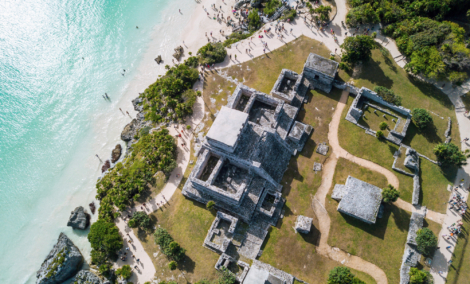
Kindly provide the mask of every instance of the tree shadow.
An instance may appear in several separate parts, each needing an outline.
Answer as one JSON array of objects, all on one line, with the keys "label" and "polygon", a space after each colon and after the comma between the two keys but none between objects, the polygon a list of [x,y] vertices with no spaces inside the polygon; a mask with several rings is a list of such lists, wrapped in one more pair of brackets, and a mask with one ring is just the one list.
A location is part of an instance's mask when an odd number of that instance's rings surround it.
[{"label": "tree shadow", "polygon": [[186,254],[183,260],[184,261],[179,262],[177,267],[178,267],[179,270],[184,271],[191,273],[194,272],[195,266],[195,261],[194,261],[187,255]]},{"label": "tree shadow", "polygon": [[380,65],[381,63],[378,61],[374,61],[372,58],[368,61],[363,63],[362,66],[362,70],[358,78],[358,79],[362,79],[367,80],[374,84],[375,85],[383,86],[388,88],[391,89],[393,84],[393,80],[386,76],[382,69]]},{"label": "tree shadow", "polygon": [[307,234],[298,233],[302,238],[305,242],[309,243],[315,246],[319,246],[320,241],[321,237],[321,233],[317,227],[315,227],[312,223],[312,226],[310,232]]},{"label": "tree shadow", "polygon": [[417,128],[415,124],[411,122],[406,133],[406,135],[403,141],[403,143],[407,145],[411,145],[411,142],[416,135],[420,135],[424,137],[427,141],[427,142],[435,144],[442,143],[443,141],[442,139],[437,132],[437,129],[434,124],[429,125],[424,129],[421,130]]}]

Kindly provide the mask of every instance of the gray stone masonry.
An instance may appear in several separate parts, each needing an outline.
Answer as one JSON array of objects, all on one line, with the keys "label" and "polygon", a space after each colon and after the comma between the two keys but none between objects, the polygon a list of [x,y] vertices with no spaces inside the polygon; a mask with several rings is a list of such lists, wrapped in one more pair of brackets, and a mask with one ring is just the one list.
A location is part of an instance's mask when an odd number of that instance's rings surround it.
[{"label": "gray stone masonry", "polygon": [[408,234],[401,266],[400,271],[400,284],[408,284],[410,280],[409,272],[411,267],[416,267],[422,255],[417,251],[416,246],[417,245],[416,241],[417,231],[422,228],[425,216],[417,212],[413,212],[411,216]]},{"label": "gray stone masonry", "polygon": [[451,140],[451,135],[450,137],[451,131],[451,119],[452,118],[448,117],[448,125],[446,130],[445,133],[446,140],[445,143],[449,143]]},{"label": "gray stone masonry", "polygon": [[296,93],[294,88],[297,82],[301,80],[303,76],[299,76],[297,73],[287,69],[282,69],[282,70],[270,93],[274,97],[285,101],[285,102],[290,104],[294,98]]},{"label": "gray stone masonry", "polygon": [[382,189],[370,184],[352,177],[348,176],[345,186],[346,186],[345,193],[339,203],[337,211],[346,214],[370,224],[375,224],[377,216],[382,200]]},{"label": "gray stone masonry", "polygon": [[416,239],[417,235],[417,231],[423,227],[424,217],[422,214],[413,211],[410,221],[409,229],[407,237],[407,242],[408,244],[417,246]]},{"label": "gray stone masonry", "polygon": [[236,227],[238,223],[238,219],[230,215],[223,213],[219,211],[216,216],[215,220],[214,220],[204,241],[204,246],[219,253],[224,253],[227,249],[233,237],[234,232]]},{"label": "gray stone masonry", "polygon": [[326,156],[328,152],[329,148],[329,146],[325,143],[327,142],[324,142],[319,144],[316,150],[316,152],[322,155],[325,155]]},{"label": "gray stone masonry", "polygon": [[334,79],[336,75],[339,64],[338,62],[323,57],[316,54],[311,53],[308,57],[303,70],[304,74],[311,80],[317,80],[322,82],[326,84],[332,85]]},{"label": "gray stone masonry", "polygon": [[268,283],[277,284],[294,284],[294,277],[290,274],[283,271],[275,268],[268,264],[261,262],[257,260],[254,260],[251,268],[247,275],[243,284],[270,284]]},{"label": "gray stone masonry", "polygon": [[250,265],[245,262],[238,260],[238,261],[233,258],[230,256],[224,253],[222,253],[219,258],[215,266],[216,271],[217,270],[221,270],[223,266],[224,267],[229,270],[233,272],[230,268],[230,264],[233,263],[243,270],[240,272],[236,272],[234,273],[238,282],[239,283],[243,283],[244,280],[250,268]]},{"label": "gray stone masonry", "polygon": [[299,215],[296,220],[295,227],[294,227],[296,231],[300,233],[307,234],[310,232],[312,224],[313,219],[305,216]]},{"label": "gray stone masonry", "polygon": [[[402,144],[396,154],[394,154],[395,158],[392,167],[392,169],[405,175],[413,177],[413,183],[412,204],[417,206],[419,203],[420,190],[419,173],[419,158],[421,155],[411,148]],[[403,147],[406,148],[404,166],[408,168],[414,172],[410,173],[404,170],[397,167],[397,160],[401,154]]]},{"label": "gray stone masonry", "polygon": [[216,147],[220,148],[231,153],[235,150],[236,146],[237,146],[238,138],[248,120],[248,114],[234,110],[226,107],[222,107],[221,111],[220,111],[206,136],[207,141]]},{"label": "gray stone masonry", "polygon": [[313,168],[314,171],[317,172],[322,170],[322,164],[320,163],[315,162]]}]

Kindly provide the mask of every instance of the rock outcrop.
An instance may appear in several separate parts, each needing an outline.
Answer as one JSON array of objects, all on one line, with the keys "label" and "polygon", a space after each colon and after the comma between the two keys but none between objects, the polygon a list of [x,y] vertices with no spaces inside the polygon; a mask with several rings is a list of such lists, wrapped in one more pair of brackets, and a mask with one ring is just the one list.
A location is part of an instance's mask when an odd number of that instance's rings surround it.
[{"label": "rock outcrop", "polygon": [[138,128],[138,123],[137,119],[133,119],[130,123],[125,126],[121,134],[121,139],[126,142],[128,142],[132,140],[134,136],[137,132]]},{"label": "rock outcrop", "polygon": [[65,234],[61,233],[57,242],[42,264],[37,273],[37,284],[57,284],[62,283],[74,276],[81,267],[84,260],[82,255],[79,250]]},{"label": "rock outcrop", "polygon": [[90,271],[88,270],[80,270],[75,276],[72,282],[74,284],[103,284],[103,283],[99,277]]},{"label": "rock outcrop", "polygon": [[109,160],[106,160],[102,167],[102,173],[103,173],[111,167],[111,164]]},{"label": "rock outcrop", "polygon": [[114,163],[119,160],[120,157],[122,152],[122,148],[120,144],[117,144],[113,150],[112,149],[112,153],[111,162]]},{"label": "rock outcrop", "polygon": [[72,227],[73,229],[77,229],[84,230],[89,226],[90,222],[90,215],[84,211],[86,210],[81,206],[78,206],[80,207],[75,208],[75,210],[71,212],[67,225],[68,226]]}]

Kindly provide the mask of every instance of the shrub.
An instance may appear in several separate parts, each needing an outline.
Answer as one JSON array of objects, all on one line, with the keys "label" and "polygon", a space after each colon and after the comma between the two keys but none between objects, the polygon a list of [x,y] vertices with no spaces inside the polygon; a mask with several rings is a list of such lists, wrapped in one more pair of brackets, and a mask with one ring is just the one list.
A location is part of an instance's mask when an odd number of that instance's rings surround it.
[{"label": "shrub", "polygon": [[128,222],[128,226],[132,228],[136,228],[137,226],[136,220],[130,219]]},{"label": "shrub", "polygon": [[345,52],[342,56],[342,61],[347,62],[351,64],[354,64],[359,61],[366,61],[370,59],[371,55],[371,50],[376,48],[376,44],[374,40],[369,36],[361,35],[353,37],[347,37],[344,41],[341,47]]},{"label": "shrub", "polygon": [[450,71],[448,78],[452,83],[460,86],[468,77],[467,73],[465,72],[452,71],[451,73]]},{"label": "shrub", "polygon": [[381,122],[379,125],[380,130],[384,130],[387,129],[388,125],[386,122]]},{"label": "shrub", "polygon": [[342,62],[340,63],[339,64],[339,69],[346,71],[349,71],[350,69],[348,65]]},{"label": "shrub", "polygon": [[191,125],[187,125],[186,128],[188,130],[192,129],[191,128]]},{"label": "shrub", "polygon": [[349,268],[345,267],[334,267],[329,273],[329,274],[327,282],[329,284],[365,284],[365,282],[364,282],[359,279],[351,272]]},{"label": "shrub", "polygon": [[99,272],[100,274],[105,276],[109,276],[109,273],[111,269],[111,265],[110,265],[106,263],[99,266]]},{"label": "shrub", "polygon": [[[135,213],[129,221],[129,226],[132,227],[138,227],[142,229],[151,229],[152,225],[152,222],[150,218],[146,213],[142,211],[139,211]],[[131,226],[131,221],[134,221],[134,226]]]},{"label": "shrub", "polygon": [[154,235],[156,244],[159,245],[163,253],[171,259],[172,259],[177,262],[181,261],[184,258],[186,249],[181,248],[181,246],[177,243],[176,243],[168,232],[168,231],[162,228],[158,228],[155,232]]},{"label": "shrub", "polygon": [[380,130],[376,132],[376,136],[379,140],[380,139],[384,138],[384,133]]},{"label": "shrub", "polygon": [[207,202],[206,207],[207,209],[212,210],[214,208],[215,204],[215,202],[211,200]]},{"label": "shrub", "polygon": [[466,156],[462,153],[456,145],[452,143],[441,143],[437,145],[436,145],[433,151],[437,158],[439,162],[445,165],[459,165],[463,164],[466,160]]},{"label": "shrub", "polygon": [[438,239],[430,229],[426,228],[422,228],[417,231],[417,235],[416,239],[417,245],[417,250],[421,253],[426,256],[432,256],[433,253],[436,248],[438,243]]},{"label": "shrub", "polygon": [[414,122],[418,129],[423,129],[427,127],[431,122],[432,124],[432,118],[430,114],[427,110],[420,108],[414,108],[411,113],[413,122]]},{"label": "shrub", "polygon": [[279,19],[283,20],[286,20],[293,21],[297,14],[296,10],[294,9],[289,9],[291,10],[286,10],[283,12],[283,16]]},{"label": "shrub", "polygon": [[315,13],[319,15],[321,20],[324,21],[328,21],[329,19],[329,11],[330,13],[332,9],[331,6],[327,6],[321,5],[319,7],[313,10],[314,12]]},{"label": "shrub", "polygon": [[192,56],[190,57],[184,61],[184,64],[189,67],[196,68],[197,68],[199,64],[198,61],[198,57],[194,56]]},{"label": "shrub", "polygon": [[219,277],[214,283],[215,284],[235,284],[236,282],[236,277],[231,271],[224,267],[222,267]]},{"label": "shrub", "polygon": [[125,265],[115,271],[117,275],[119,275],[125,279],[129,279],[130,278],[132,274],[132,270],[130,266],[131,265]]},{"label": "shrub", "polygon": [[416,268],[412,267],[409,272],[410,278],[410,283],[413,284],[433,284],[433,278],[431,274],[428,271],[420,270]]},{"label": "shrub", "polygon": [[377,36],[377,32],[373,32],[371,35],[371,36],[374,40]]},{"label": "shrub", "polygon": [[114,222],[108,222],[102,219],[100,219],[90,226],[90,231],[87,237],[90,244],[92,248],[92,263],[99,265],[104,264],[106,257],[111,256],[115,256],[117,251],[121,249],[123,245],[123,241],[118,229]]},{"label": "shrub", "polygon": [[335,60],[335,56],[331,55],[329,59],[331,60]]},{"label": "shrub", "polygon": [[227,54],[227,53],[222,43],[209,43],[199,49],[197,53],[199,57],[199,62],[202,64],[212,64],[219,63],[224,61]]},{"label": "shrub", "polygon": [[402,98],[394,93],[393,90],[391,90],[385,87],[381,86],[376,86],[374,89],[374,90],[377,94],[379,96],[385,101],[396,105],[400,107],[401,103]]},{"label": "shrub", "polygon": [[168,266],[170,270],[175,270],[177,267],[177,263],[174,261],[170,261],[172,262],[169,262]]},{"label": "shrub", "polygon": [[252,9],[249,14],[248,17],[248,24],[251,30],[257,29],[260,26],[261,22],[260,17],[258,13],[258,9]]},{"label": "shrub", "polygon": [[379,18],[378,14],[375,12],[370,3],[366,4],[352,8],[348,13],[346,17],[346,24],[350,26],[356,26],[361,24],[372,23],[378,23],[380,19]]},{"label": "shrub", "polygon": [[276,12],[277,8],[281,5],[281,2],[277,0],[268,0],[270,1],[266,2],[266,5],[263,11],[269,18],[271,16]]},{"label": "shrub", "polygon": [[223,47],[227,47],[239,41],[247,38],[253,35],[253,32],[248,33],[234,32],[233,31],[223,43]]},{"label": "shrub", "polygon": [[389,184],[386,188],[383,189],[382,194],[383,202],[388,203],[394,202],[398,199],[400,195],[398,190],[393,187],[393,186]]}]

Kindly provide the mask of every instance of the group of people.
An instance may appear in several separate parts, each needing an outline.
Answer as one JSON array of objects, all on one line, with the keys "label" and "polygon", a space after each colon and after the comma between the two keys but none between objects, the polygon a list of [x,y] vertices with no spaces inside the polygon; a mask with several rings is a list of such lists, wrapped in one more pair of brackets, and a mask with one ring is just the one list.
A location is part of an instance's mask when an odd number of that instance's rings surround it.
[{"label": "group of people", "polygon": [[459,215],[464,216],[468,207],[468,206],[465,201],[458,192],[459,191],[455,191],[453,194],[452,199],[450,199],[449,203],[450,205],[449,209],[451,210],[455,210]]}]

